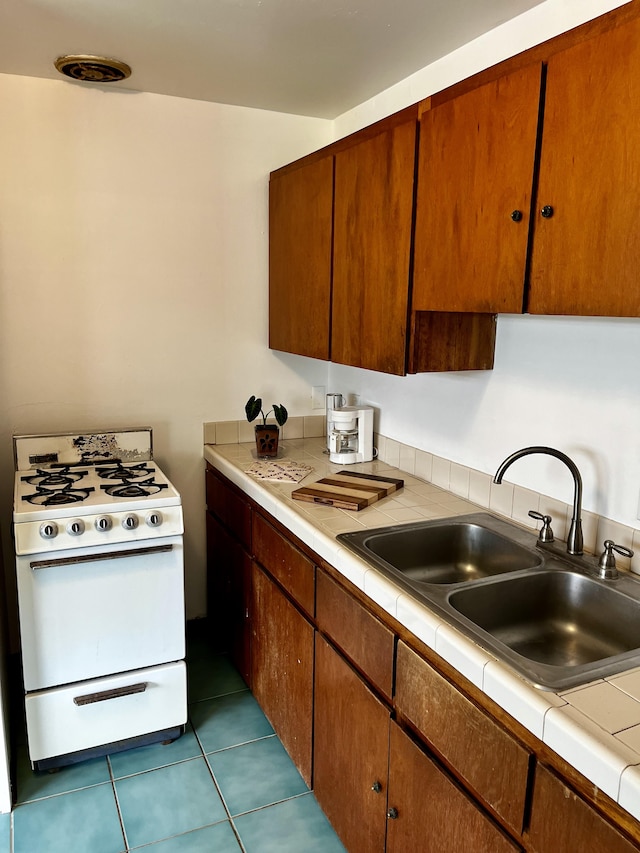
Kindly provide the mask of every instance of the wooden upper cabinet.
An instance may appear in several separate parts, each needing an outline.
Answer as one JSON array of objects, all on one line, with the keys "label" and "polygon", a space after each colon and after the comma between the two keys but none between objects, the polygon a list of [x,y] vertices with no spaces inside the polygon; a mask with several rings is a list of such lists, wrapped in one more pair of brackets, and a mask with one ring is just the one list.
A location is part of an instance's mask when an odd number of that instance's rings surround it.
[{"label": "wooden upper cabinet", "polygon": [[[640,220],[640,18],[551,56],[548,64],[544,121],[531,268],[529,306],[530,313],[614,316],[640,316],[640,238],[637,225]],[[551,217],[541,215],[543,207],[553,208]]]},{"label": "wooden upper cabinet", "polygon": [[408,327],[409,280],[417,124],[414,117],[335,154],[334,249],[331,361],[393,374],[405,374]]},{"label": "wooden upper cabinet", "polygon": [[417,311],[522,313],[528,238],[541,88],[542,67],[539,63],[516,71],[433,108],[421,115],[412,308]]},{"label": "wooden upper cabinet", "polygon": [[325,360],[329,358],[330,336],[333,185],[333,156],[329,156],[271,176],[269,197],[269,346],[274,349]]}]

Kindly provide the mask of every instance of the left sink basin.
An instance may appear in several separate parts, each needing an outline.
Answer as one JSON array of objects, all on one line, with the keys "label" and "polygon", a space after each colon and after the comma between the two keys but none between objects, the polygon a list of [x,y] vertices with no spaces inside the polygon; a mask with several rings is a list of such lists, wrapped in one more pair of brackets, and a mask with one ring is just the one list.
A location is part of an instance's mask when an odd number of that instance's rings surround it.
[{"label": "left sink basin", "polygon": [[421,522],[385,528],[341,534],[337,538],[369,562],[394,574],[410,584],[458,584],[539,566],[543,559],[532,548],[524,546],[513,540],[513,530],[509,530],[509,539],[502,531],[504,523],[489,514],[478,513],[458,518]]}]

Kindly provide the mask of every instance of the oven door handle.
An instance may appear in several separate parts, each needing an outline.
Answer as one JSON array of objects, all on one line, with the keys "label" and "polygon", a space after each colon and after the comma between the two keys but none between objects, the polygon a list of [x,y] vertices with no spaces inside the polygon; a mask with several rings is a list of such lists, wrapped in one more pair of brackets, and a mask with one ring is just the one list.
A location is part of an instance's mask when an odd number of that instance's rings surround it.
[{"label": "oven door handle", "polygon": [[113,699],[145,692],[148,685],[146,681],[134,684],[78,696],[73,698],[74,705],[83,706]]},{"label": "oven door handle", "polygon": [[33,570],[61,567],[84,563],[133,557],[146,556],[151,556],[160,553],[171,551],[173,547],[172,543],[163,545],[151,546],[133,549],[105,552],[91,553],[64,558],[42,560],[30,562],[30,568]]}]

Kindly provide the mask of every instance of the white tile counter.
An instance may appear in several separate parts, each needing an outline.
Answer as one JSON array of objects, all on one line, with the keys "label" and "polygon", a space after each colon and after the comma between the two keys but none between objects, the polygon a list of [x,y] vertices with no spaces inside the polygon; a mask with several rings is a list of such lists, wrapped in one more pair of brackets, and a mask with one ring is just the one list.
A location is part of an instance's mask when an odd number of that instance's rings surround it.
[{"label": "white tile counter", "polygon": [[281,444],[281,457],[309,464],[314,469],[300,484],[259,480],[244,472],[255,459],[255,444],[204,445],[204,458],[380,606],[548,746],[640,821],[640,668],[558,694],[534,688],[512,670],[466,637],[335,540],[338,533],[424,519],[440,518],[487,510],[437,486],[380,461],[351,466],[355,471],[396,477],[401,476],[405,483],[404,489],[358,512],[291,500],[291,492],[300,485],[307,485],[344,467],[329,462],[323,438],[288,440]]}]

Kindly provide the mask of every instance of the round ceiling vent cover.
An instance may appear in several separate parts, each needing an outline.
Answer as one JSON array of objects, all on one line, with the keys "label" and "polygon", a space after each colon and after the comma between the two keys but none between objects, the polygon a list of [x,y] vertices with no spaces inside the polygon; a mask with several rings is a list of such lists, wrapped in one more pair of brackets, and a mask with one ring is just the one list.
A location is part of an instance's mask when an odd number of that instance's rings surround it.
[{"label": "round ceiling vent cover", "polygon": [[86,82],[101,83],[116,82],[128,78],[131,73],[131,67],[125,63],[115,59],[89,55],[67,55],[58,58],[55,62],[56,69],[61,73],[75,80]]}]

